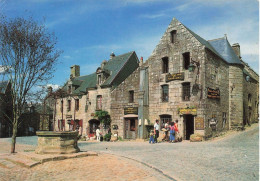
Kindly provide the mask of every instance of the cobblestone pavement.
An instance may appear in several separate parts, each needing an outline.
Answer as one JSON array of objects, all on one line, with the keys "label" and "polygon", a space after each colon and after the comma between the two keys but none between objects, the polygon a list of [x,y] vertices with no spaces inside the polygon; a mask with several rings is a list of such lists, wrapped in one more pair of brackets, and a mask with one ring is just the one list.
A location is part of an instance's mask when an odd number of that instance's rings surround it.
[{"label": "cobblestone pavement", "polygon": [[[11,139],[0,139],[0,181],[7,181],[11,180],[16,181],[50,181],[54,180],[60,181],[73,180],[77,181],[90,180],[96,181],[94,180],[102,181],[111,180],[120,181],[135,180],[146,181],[171,180],[162,174],[158,174],[158,172],[154,172],[153,168],[146,167],[142,164],[132,160],[125,158],[109,154],[101,153],[97,156],[90,156],[65,160],[47,162],[36,166],[32,168],[25,168],[10,161],[5,159],[10,155],[10,145],[7,141]],[[31,152],[35,149],[35,145],[22,145],[18,143],[16,146],[16,152]],[[28,141],[28,144],[32,144],[31,140],[35,140],[35,137],[27,137]],[[22,143],[27,142],[22,138],[17,139],[19,140],[23,139]]]},{"label": "cobblestone pavement", "polygon": [[[79,146],[82,151],[86,151],[90,150],[102,153],[98,158],[100,163],[105,162],[108,164],[102,168],[116,168],[113,170],[107,171],[113,176],[113,180],[121,179],[122,180],[134,180],[134,175],[140,172],[139,176],[136,180],[166,180],[172,178],[179,180],[259,180],[259,129],[258,124],[254,124],[252,127],[243,132],[239,132],[220,139],[205,142],[193,143],[186,141],[179,143],[166,143],[150,144],[147,142],[133,142],[129,141],[117,142],[80,142]],[[45,169],[48,175],[53,176],[56,181],[62,178],[71,178],[80,179],[71,175],[80,174],[85,178],[86,175],[98,175],[101,177],[94,177],[94,180],[105,180],[107,177],[99,167],[92,168],[89,163],[95,163],[95,158],[84,158],[45,163],[45,164],[37,166],[33,169],[39,169],[39,175],[26,177],[27,180],[42,177]],[[35,145],[36,141],[36,137],[18,138],[17,143],[23,143]],[[73,163],[77,163],[79,168],[84,168],[77,172],[77,167],[72,167],[75,169],[70,169]],[[47,168],[57,168],[52,171]],[[117,176],[121,174],[126,177]],[[90,168],[91,173],[87,172]],[[0,178],[3,178],[1,174],[0,172]],[[92,160],[84,160],[86,159],[94,159]],[[99,170],[97,174],[95,170]],[[17,180],[15,176],[13,180]],[[58,172],[60,168],[62,171]],[[108,176],[109,180],[112,178]],[[42,180],[49,180],[47,178]]]},{"label": "cobblestone pavement", "polygon": [[145,163],[162,171],[167,175],[178,180],[252,180],[259,180],[259,131],[258,124],[255,124],[250,130],[243,132],[236,133],[225,138],[214,141],[200,142],[193,143],[185,141],[180,143],[168,143],[150,144],[146,142],[135,142],[93,143],[80,143],[80,148],[83,150],[90,150],[104,152],[122,156],[136,160]]},{"label": "cobblestone pavement", "polygon": [[127,160],[124,158],[117,157],[112,155],[102,154],[98,156],[93,156],[71,159],[59,161],[54,161],[41,164],[30,169],[21,167],[17,165],[12,164],[10,168],[0,166],[0,180],[3,181],[15,180],[16,181],[32,181],[30,180],[44,181],[55,180],[53,181],[70,180],[80,181],[87,180],[139,180],[155,181],[160,180],[168,180],[164,176],[157,175],[147,168],[145,169],[141,168],[142,164],[136,164],[136,162]]}]

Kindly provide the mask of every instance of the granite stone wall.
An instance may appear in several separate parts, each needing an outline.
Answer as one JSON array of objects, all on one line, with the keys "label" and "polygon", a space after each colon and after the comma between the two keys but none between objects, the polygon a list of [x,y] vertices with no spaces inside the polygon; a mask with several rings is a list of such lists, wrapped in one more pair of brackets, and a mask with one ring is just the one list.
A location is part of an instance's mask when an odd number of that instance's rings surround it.
[{"label": "granite stone wall", "polygon": [[[118,136],[125,138],[124,127],[125,129],[124,120],[125,122],[124,113],[124,108],[131,107],[137,107],[139,106],[138,101],[139,85],[140,75],[140,69],[138,68],[127,78],[117,87],[112,91],[111,92],[111,114],[112,124],[118,125]],[[130,103],[129,100],[129,91],[134,91],[134,102]],[[138,129],[138,125],[136,125],[137,130]]]}]

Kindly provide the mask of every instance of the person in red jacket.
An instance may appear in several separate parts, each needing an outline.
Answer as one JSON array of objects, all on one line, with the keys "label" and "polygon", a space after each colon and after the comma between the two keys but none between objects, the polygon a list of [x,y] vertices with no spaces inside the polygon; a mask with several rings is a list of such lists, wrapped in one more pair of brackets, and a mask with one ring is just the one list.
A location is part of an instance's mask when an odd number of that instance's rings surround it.
[{"label": "person in red jacket", "polygon": [[178,125],[178,120],[175,120],[174,127],[175,132],[178,132],[179,134]]}]

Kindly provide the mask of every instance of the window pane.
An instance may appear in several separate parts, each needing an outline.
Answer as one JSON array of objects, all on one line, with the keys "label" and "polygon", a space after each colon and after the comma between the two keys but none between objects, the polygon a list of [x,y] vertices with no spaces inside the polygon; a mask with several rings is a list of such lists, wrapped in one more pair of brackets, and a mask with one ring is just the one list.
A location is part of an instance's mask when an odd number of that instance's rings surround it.
[{"label": "window pane", "polygon": [[168,102],[168,93],[169,95],[168,85],[163,85],[162,88],[162,101],[164,102]]},{"label": "window pane", "polygon": [[184,83],[183,86],[183,100],[185,101],[189,101],[190,99],[190,83]]}]

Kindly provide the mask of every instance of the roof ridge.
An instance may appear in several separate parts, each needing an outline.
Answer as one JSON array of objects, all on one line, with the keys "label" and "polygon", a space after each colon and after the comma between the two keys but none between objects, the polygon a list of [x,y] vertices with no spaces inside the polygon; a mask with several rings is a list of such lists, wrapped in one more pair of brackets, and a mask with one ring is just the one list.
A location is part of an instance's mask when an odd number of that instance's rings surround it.
[{"label": "roof ridge", "polygon": [[220,38],[218,38],[210,40],[206,40],[209,41],[214,41],[223,39],[227,39],[224,37]]}]

